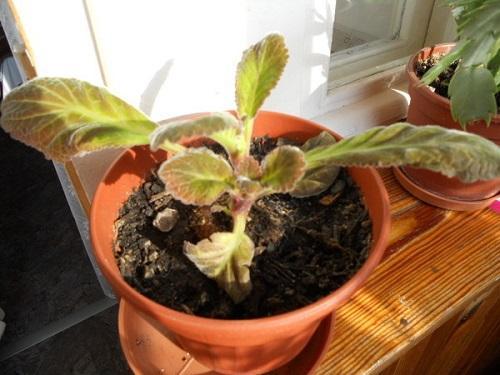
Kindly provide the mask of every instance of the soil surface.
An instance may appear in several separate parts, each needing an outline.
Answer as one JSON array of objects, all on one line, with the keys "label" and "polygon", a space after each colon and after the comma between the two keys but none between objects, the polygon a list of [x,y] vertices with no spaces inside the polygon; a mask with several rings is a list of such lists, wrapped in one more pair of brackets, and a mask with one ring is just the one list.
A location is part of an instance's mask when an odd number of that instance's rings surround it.
[{"label": "soil surface", "polygon": [[[262,198],[255,203],[249,216],[246,232],[254,242],[258,253],[254,258],[251,267],[252,292],[244,301],[236,305],[216,283],[203,275],[183,254],[182,250],[184,241],[195,243],[215,232],[231,230],[231,218],[219,210],[227,197],[223,197],[211,207],[187,206],[177,201],[164,191],[164,186],[152,170],[150,178],[131,195],[120,211],[116,226],[117,234],[115,248],[117,263],[126,281],[139,292],[160,303],[176,310],[200,316],[230,319],[254,318],[273,315],[296,309],[309,304],[330,293],[346,282],[364,263],[371,244],[371,222],[359,190],[345,171],[341,172],[338,178],[326,192],[314,197],[301,199],[293,198],[287,194],[276,194]],[[178,211],[178,221],[170,232],[164,234],[151,224],[158,213],[168,207]],[[254,142],[252,153],[259,159],[276,146],[276,142],[268,138],[261,138]]]},{"label": "soil surface", "polygon": [[[434,88],[436,93],[444,97],[449,99],[448,90],[449,85],[455,71],[458,65],[459,59],[453,63],[434,80],[430,85],[430,86]],[[439,61],[442,56],[432,56],[423,60],[417,61],[416,71],[416,75],[420,78],[422,78],[426,72],[432,68]],[[500,92],[495,95],[497,105],[500,109]]]}]

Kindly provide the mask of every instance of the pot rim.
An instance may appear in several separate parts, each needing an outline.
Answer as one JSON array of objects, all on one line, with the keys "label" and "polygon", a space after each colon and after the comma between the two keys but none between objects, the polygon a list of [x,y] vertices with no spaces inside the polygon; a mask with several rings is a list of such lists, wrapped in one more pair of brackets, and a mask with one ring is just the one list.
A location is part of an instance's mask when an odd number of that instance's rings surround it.
[{"label": "pot rim", "polygon": [[440,106],[450,110],[450,101],[449,99],[437,94],[431,90],[429,86],[422,83],[420,79],[416,73],[416,64],[420,59],[420,55],[427,51],[430,51],[432,55],[432,50],[436,48],[440,48],[445,49],[445,53],[448,53],[457,43],[452,42],[450,43],[443,43],[434,45],[430,47],[425,47],[421,49],[415,54],[412,56],[406,66],[406,72],[410,82],[414,89],[419,91],[423,95],[428,97],[432,97]]},{"label": "pot rim", "polygon": [[[247,319],[219,319],[190,315],[170,308],[160,304],[145,296],[126,283],[118,269],[116,263],[110,264],[100,254],[105,252],[106,244],[102,245],[97,241],[92,224],[90,230],[94,254],[101,270],[115,289],[122,296],[141,310],[146,310],[148,314],[157,320],[161,319],[188,325],[193,328],[216,324],[219,331],[236,330],[240,331],[270,328],[282,328],[304,315],[313,316],[320,318],[330,313],[351,297],[362,285],[379,263],[382,258],[386,248],[389,236],[391,219],[389,197],[382,178],[374,168],[363,168],[370,176],[375,184],[380,187],[382,193],[380,197],[383,221],[380,225],[380,231],[376,243],[374,240],[367,259],[363,265],[348,281],[328,295],[310,304],[295,310],[280,314],[267,317]],[[292,115],[271,111],[260,111],[260,113],[275,115],[302,121],[306,124],[329,132],[337,137],[341,137],[333,131],[311,121]],[[95,202],[99,201],[102,193],[101,188],[104,178],[100,183],[95,193],[90,212],[90,223],[98,222],[98,216]],[[128,150],[125,150],[110,166],[105,175],[106,177]],[[112,247],[111,243],[106,245]]]}]

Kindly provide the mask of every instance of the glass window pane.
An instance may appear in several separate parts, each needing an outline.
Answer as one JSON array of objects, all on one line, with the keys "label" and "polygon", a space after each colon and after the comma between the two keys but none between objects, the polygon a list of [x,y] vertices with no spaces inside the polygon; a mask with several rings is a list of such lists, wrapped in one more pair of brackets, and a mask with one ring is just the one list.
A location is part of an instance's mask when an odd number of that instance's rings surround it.
[{"label": "glass window pane", "polygon": [[435,1],[428,0],[336,0],[336,5],[329,77],[329,92],[338,87],[404,63],[408,56],[418,51],[423,45]]},{"label": "glass window pane", "polygon": [[390,0],[337,0],[333,37],[332,52],[337,52],[379,40],[394,40],[398,39],[403,12],[406,1]]}]

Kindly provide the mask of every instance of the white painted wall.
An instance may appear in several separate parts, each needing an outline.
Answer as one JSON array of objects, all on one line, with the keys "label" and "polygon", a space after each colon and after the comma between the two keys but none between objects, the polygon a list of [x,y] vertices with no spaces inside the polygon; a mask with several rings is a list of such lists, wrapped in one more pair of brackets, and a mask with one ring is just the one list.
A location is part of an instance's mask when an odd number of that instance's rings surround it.
[{"label": "white painted wall", "polygon": [[[13,0],[12,2],[16,9],[31,51],[34,64],[39,75],[50,76],[77,77],[99,85],[103,84],[90,33],[84,7],[82,1],[76,0],[46,0],[42,1],[32,0]],[[7,2],[2,0],[3,5]]]},{"label": "white painted wall", "polygon": [[149,0],[112,0],[108,1],[88,0],[87,2],[104,68],[108,86],[132,103],[139,106],[157,120],[192,112],[234,108],[234,81],[236,65],[244,49],[271,31],[277,31],[285,34],[290,52],[290,60],[280,84],[266,103],[266,108],[298,114],[306,114],[311,101],[310,94],[326,83],[326,75],[318,76],[317,71],[324,72],[329,63],[329,25],[333,24],[332,14],[329,10],[327,1],[296,0],[292,1],[245,0],[187,1],[164,2]]},{"label": "white painted wall", "polygon": [[[230,108],[234,107],[234,84],[235,68],[244,48],[272,31],[279,31],[286,36],[291,58],[280,84],[266,104],[266,108],[312,117],[318,109],[320,95],[326,95],[326,84],[329,61],[329,49],[333,19],[333,0],[213,0],[164,1],[150,0],[46,0],[13,0],[32,48],[39,75],[73,76],[97,83],[105,83],[113,91],[135,105],[139,106],[157,120],[192,112]],[[94,41],[98,52],[96,57]]]}]

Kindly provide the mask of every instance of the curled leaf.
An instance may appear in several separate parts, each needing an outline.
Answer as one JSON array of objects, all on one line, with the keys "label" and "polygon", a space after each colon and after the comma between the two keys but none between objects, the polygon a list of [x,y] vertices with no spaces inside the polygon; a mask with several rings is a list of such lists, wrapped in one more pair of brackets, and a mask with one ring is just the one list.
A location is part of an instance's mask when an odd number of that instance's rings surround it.
[{"label": "curled leaf", "polygon": [[303,152],[298,147],[286,145],[276,148],[268,154],[267,154],[262,163],[263,174],[260,181],[263,186],[271,188],[275,192],[287,192],[294,188],[295,184],[301,179],[305,171],[306,165]]},{"label": "curled leaf", "polygon": [[320,147],[308,151],[305,156],[309,169],[326,162],[342,166],[363,166],[386,167],[407,165],[439,172],[449,177],[456,176],[465,182],[492,179],[500,177],[500,148],[492,142],[482,137],[461,131],[448,129],[438,126],[416,126],[405,123],[399,123],[386,127],[375,127],[355,136],[344,139],[333,145]]},{"label": "curled leaf", "polygon": [[230,189],[234,186],[234,180],[233,171],[229,163],[221,156],[205,148],[199,148],[195,149],[189,149],[177,154],[166,161],[161,165],[158,171],[158,175],[165,184],[168,191],[177,199],[186,204],[203,205],[208,205],[212,203],[222,194]]},{"label": "curled leaf", "polygon": [[[291,196],[300,198],[317,195],[326,190],[336,179],[340,171],[340,167],[326,161],[312,168],[307,166],[304,176],[297,182],[294,188],[290,193]],[[306,152],[315,148],[330,145],[336,143],[336,139],[330,133],[323,131],[318,135],[307,140],[301,147],[302,151]]]},{"label": "curled leaf", "polygon": [[205,136],[214,140],[222,145],[230,154],[238,151],[238,136],[241,130],[239,122],[232,114],[225,112],[218,112],[193,119],[181,120],[170,122],[160,126],[150,135],[150,148],[154,151],[160,148],[166,143],[179,143],[189,138]]},{"label": "curled leaf", "polygon": [[208,277],[215,280],[219,286],[226,291],[236,304],[240,302],[250,293],[251,285],[249,268],[254,254],[254,245],[251,239],[245,233],[216,232],[211,235],[209,239],[205,239],[195,244],[185,242],[184,249],[185,254],[196,266],[200,271]]},{"label": "curled leaf", "polygon": [[272,90],[277,84],[286,65],[288,58],[288,53],[283,36],[278,34],[269,34],[263,39],[245,51],[237,69],[236,82],[236,100],[238,112],[240,118],[248,117],[251,118],[255,117],[259,109]]},{"label": "curled leaf", "polygon": [[336,139],[333,135],[326,131],[322,131],[321,133],[314,137],[310,138],[301,146],[301,150],[305,152],[306,152],[317,147],[320,147],[330,145],[336,143]]},{"label": "curled leaf", "polygon": [[254,180],[260,178],[262,174],[262,170],[260,164],[256,159],[251,156],[245,156],[239,162],[236,167],[239,175],[242,175]]},{"label": "curled leaf", "polygon": [[11,91],[4,100],[1,107],[2,116],[1,125],[12,137],[43,152],[48,158],[58,161],[64,161],[77,154],[112,147],[127,147],[136,145],[149,144],[149,135],[157,126],[144,114],[119,98],[111,94],[107,90],[76,79],[58,78],[37,78]]},{"label": "curled leaf", "polygon": [[238,177],[236,181],[236,186],[240,193],[244,196],[248,196],[257,197],[259,193],[261,193],[263,189],[261,184],[258,181],[252,180],[244,176],[238,176]]}]

